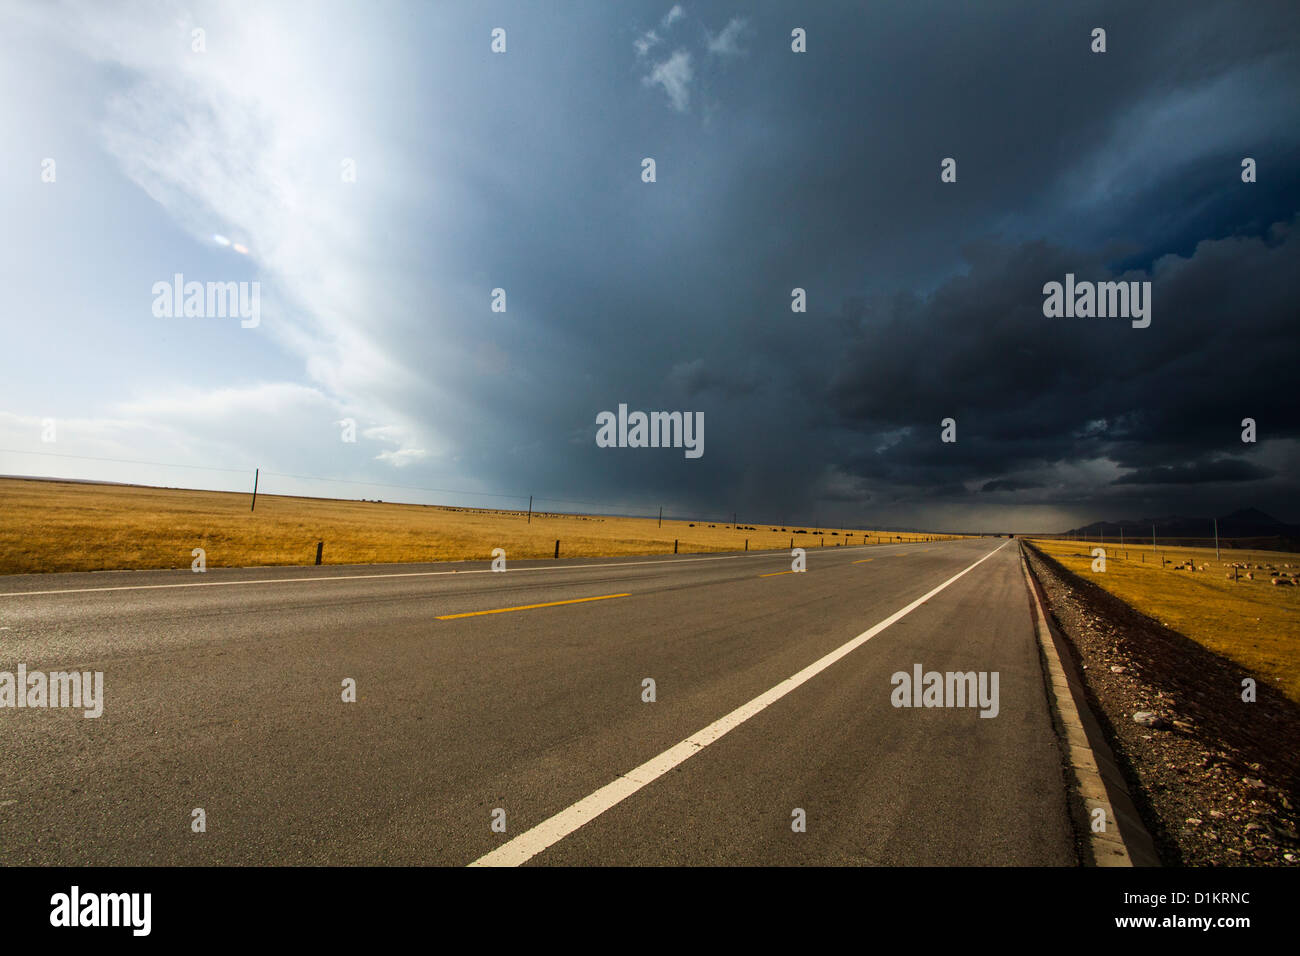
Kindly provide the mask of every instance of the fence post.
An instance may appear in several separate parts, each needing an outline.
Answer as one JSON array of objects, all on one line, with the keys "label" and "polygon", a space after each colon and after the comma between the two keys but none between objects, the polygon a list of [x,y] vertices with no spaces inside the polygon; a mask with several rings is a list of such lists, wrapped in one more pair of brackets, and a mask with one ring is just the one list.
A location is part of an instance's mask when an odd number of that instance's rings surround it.
[{"label": "fence post", "polygon": [[678,539],[674,539],[674,554],[678,554]]},{"label": "fence post", "polygon": [[745,542],[745,550],[747,553],[748,549],[748,539],[746,539]]},{"label": "fence post", "polygon": [[554,555],[555,559],[558,559],[559,555],[560,546],[560,542],[557,538],[555,545],[555,551]]},{"label": "fence post", "polygon": [[318,541],[315,563],[318,567],[322,563],[323,541]]}]

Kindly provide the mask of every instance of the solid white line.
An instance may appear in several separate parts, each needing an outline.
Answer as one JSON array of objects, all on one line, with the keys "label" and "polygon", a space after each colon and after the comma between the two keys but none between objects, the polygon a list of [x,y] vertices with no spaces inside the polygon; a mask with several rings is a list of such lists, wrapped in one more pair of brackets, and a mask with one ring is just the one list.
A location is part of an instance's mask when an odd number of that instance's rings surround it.
[{"label": "solid white line", "polygon": [[[31,595],[62,594],[115,591],[202,587],[338,581],[365,579],[418,577],[493,573],[489,568],[453,571],[410,572],[346,575],[325,575],[314,577],[281,578],[146,585],[135,585],[2,593],[0,597],[15,597]],[[532,568],[515,568],[506,573],[584,568],[621,567],[654,564],[668,564],[684,562],[734,559],[741,555],[729,555],[712,558],[682,559],[671,561],[630,562],[587,565],[556,565]]]},{"label": "solid white line", "polygon": [[[383,578],[394,578],[493,573],[489,568],[457,571],[411,572],[262,579],[145,585],[131,585],[85,588],[6,592],[0,593],[0,598],[40,595],[183,588],[315,582]],[[513,569],[507,573],[641,566],[780,556],[786,549],[697,558],[678,558],[650,561],[579,565],[558,565]],[[859,545],[837,549],[841,551],[870,547],[888,547],[892,545]]]},{"label": "solid white line", "polygon": [[551,846],[686,760],[832,665],[945,589],[1006,546],[1006,542],[968,567],[884,620],[777,685],[667,750],[574,804],[474,861],[470,866],[518,866]]}]

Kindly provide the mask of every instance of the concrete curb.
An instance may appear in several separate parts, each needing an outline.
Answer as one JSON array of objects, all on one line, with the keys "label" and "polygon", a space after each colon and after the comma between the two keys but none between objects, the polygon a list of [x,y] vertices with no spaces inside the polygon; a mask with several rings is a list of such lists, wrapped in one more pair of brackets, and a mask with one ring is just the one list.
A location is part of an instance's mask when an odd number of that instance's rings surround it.
[{"label": "concrete curb", "polygon": [[[1132,800],[1126,784],[1100,726],[1087,703],[1085,690],[1063,635],[1051,623],[1045,611],[1044,595],[1025,558],[1024,544],[1020,542],[1020,556],[1036,632],[1043,655],[1046,682],[1063,749],[1072,774],[1077,807],[1083,808],[1079,832],[1086,835],[1091,858],[1080,861],[1085,866],[1114,867],[1161,866],[1159,855]],[[1093,826],[1094,811],[1100,808],[1104,812],[1105,830],[1097,833]]]}]

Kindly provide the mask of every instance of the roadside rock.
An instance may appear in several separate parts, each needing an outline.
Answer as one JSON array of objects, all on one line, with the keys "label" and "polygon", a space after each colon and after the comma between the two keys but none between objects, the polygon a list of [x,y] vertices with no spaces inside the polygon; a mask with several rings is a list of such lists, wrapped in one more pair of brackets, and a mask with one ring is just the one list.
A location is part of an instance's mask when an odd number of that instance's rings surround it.
[{"label": "roadside rock", "polygon": [[1144,711],[1138,711],[1133,714],[1132,718],[1134,722],[1140,725],[1154,729],[1163,729],[1168,726],[1167,722],[1162,718],[1152,712]]}]

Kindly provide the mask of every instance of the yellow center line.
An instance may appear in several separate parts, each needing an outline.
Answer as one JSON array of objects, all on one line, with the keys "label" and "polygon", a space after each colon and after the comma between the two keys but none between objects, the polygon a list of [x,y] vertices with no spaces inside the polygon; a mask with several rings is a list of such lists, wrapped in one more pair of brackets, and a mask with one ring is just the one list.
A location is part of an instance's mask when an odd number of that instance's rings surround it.
[{"label": "yellow center line", "polygon": [[793,571],[786,571],[769,573],[765,574],[760,574],[759,577],[764,577],[775,576],[783,574],[794,573]]},{"label": "yellow center line", "polygon": [[853,564],[864,563],[874,560],[873,558],[868,558],[866,559],[857,560],[852,562]]},{"label": "yellow center line", "polygon": [[437,620],[448,620],[460,618],[541,608],[588,602],[630,596],[630,592],[625,593],[566,600],[528,605],[445,615],[438,616]]}]

